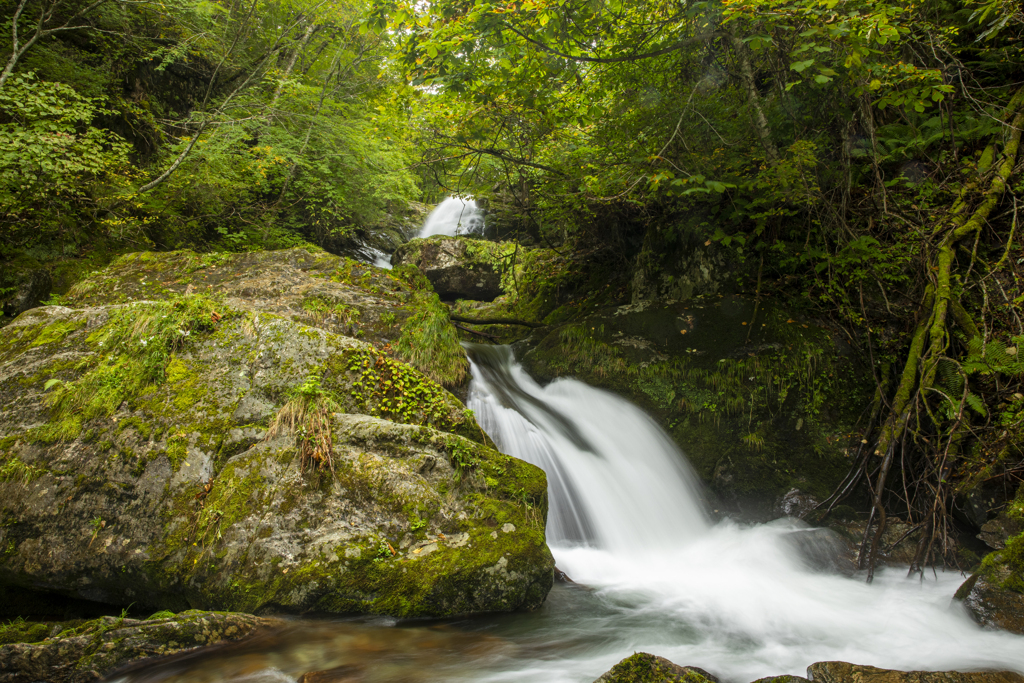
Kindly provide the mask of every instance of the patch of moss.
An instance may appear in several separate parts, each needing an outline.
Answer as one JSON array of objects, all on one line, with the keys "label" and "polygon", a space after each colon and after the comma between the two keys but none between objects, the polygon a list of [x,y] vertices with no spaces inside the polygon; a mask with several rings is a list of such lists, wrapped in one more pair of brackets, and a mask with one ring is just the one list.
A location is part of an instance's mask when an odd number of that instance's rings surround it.
[{"label": "patch of moss", "polygon": [[599,679],[599,683],[713,683],[713,681],[697,670],[687,667],[679,667],[666,660],[647,653],[636,653],[621,661]]}]

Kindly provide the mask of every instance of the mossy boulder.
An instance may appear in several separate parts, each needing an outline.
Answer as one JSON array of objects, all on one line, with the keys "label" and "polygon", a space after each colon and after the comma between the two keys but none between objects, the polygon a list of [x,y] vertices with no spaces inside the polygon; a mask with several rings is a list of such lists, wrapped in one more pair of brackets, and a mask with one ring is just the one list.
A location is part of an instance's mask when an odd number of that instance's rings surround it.
[{"label": "mossy boulder", "polygon": [[413,265],[424,274],[442,300],[466,299],[490,302],[503,293],[501,283],[503,266],[501,257],[503,245],[486,241],[462,237],[434,237],[423,239],[415,239],[397,249],[392,256],[392,265]]},{"label": "mossy boulder", "polygon": [[[1004,539],[1001,548],[985,556],[977,572],[961,585],[955,596],[978,623],[1024,634],[1024,531]],[[1018,490],[1015,498],[999,516],[1007,525],[1017,529],[1024,523],[1024,484]]]},{"label": "mossy boulder", "polygon": [[816,662],[807,668],[808,678],[818,683],[1024,683],[1024,677],[1017,673],[1008,671],[978,671],[968,672],[946,671],[904,671],[883,669],[871,666],[858,665],[838,661]]},{"label": "mossy boulder", "polygon": [[872,385],[834,333],[770,305],[732,296],[709,296],[689,300],[642,304],[600,309],[572,323],[543,330],[517,350],[529,372],[542,381],[569,375],[621,394],[649,411],[676,441],[723,506],[755,518],[768,518],[777,500],[794,487],[819,498],[827,497],[849,469],[855,447],[851,442],[854,422],[871,397]]},{"label": "mossy boulder", "polygon": [[147,300],[163,300],[188,293],[216,296],[232,309],[271,314],[372,344],[393,357],[410,363],[446,387],[460,387],[467,379],[468,366],[457,333],[448,320],[448,312],[430,288],[430,284],[413,268],[389,270],[323,252],[299,248],[285,250],[247,253],[141,252],[123,255],[106,268],[76,284],[63,299],[64,304],[75,307],[105,305]]},{"label": "mossy boulder", "polygon": [[283,622],[247,614],[188,611],[177,615],[161,614],[146,620],[106,617],[82,623],[66,624],[32,624],[36,631],[46,630],[46,636],[12,642],[0,647],[0,679],[6,683],[34,683],[38,681],[53,683],[85,683],[98,680],[120,668],[140,659],[174,654],[192,648],[241,639],[262,630],[283,626]]},{"label": "mossy boulder", "polygon": [[552,583],[553,562],[545,543],[546,481],[542,470],[498,453],[461,402],[420,372],[371,345],[274,314],[230,306],[225,299],[167,293],[164,300],[80,308],[49,306],[30,310],[0,331],[0,483],[0,583],[119,605],[135,604],[165,609],[203,608],[255,612],[272,610],[381,613],[399,616],[440,616],[537,607]]},{"label": "mossy boulder", "polygon": [[719,679],[706,671],[695,667],[681,666],[661,657],[645,653],[636,653],[618,663],[610,670],[598,678],[594,683],[718,683]]}]

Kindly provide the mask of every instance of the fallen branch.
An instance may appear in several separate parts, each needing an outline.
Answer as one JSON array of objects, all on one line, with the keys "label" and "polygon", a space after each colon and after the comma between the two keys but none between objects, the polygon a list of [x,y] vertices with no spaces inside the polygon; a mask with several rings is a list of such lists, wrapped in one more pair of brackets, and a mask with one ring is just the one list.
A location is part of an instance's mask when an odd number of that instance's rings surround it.
[{"label": "fallen branch", "polygon": [[498,318],[474,319],[454,314],[450,314],[449,318],[453,321],[479,325],[490,324],[519,325],[534,328],[545,327],[540,323],[530,322],[522,320],[509,318]]},{"label": "fallen branch", "polygon": [[472,334],[493,340],[497,341],[500,339],[496,335],[492,335],[474,330],[463,326],[456,323],[452,323],[455,328],[466,332]]}]

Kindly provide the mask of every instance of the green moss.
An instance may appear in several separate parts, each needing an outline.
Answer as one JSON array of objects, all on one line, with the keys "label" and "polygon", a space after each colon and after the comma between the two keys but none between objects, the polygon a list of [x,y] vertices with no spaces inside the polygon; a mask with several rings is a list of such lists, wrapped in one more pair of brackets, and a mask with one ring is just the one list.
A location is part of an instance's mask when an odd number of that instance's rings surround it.
[{"label": "green moss", "polygon": [[62,341],[72,333],[86,325],[86,320],[62,320],[50,324],[45,327],[31,344],[32,347],[40,346],[46,344]]},{"label": "green moss", "polygon": [[0,625],[0,646],[15,643],[35,643],[44,640],[54,628],[53,624],[26,621],[20,617],[5,624]]},{"label": "green moss", "polygon": [[676,667],[665,660],[646,653],[634,653],[633,655],[621,661],[599,679],[601,683],[711,683],[710,680],[696,670],[686,669],[680,672],[681,667]]},{"label": "green moss", "polygon": [[[82,422],[98,417],[110,417],[124,401],[138,398],[167,378],[167,368],[173,354],[191,344],[194,335],[198,336],[213,329],[216,307],[213,301],[201,295],[189,295],[158,302],[136,304],[114,311],[106,325],[87,339],[100,351],[98,362],[77,380],[59,385],[50,395],[48,402],[52,412],[51,422],[35,434],[39,440],[52,442],[76,437],[80,434]],[[181,401],[195,399],[190,396],[180,396]],[[174,372],[179,374],[179,366],[174,366]]]}]

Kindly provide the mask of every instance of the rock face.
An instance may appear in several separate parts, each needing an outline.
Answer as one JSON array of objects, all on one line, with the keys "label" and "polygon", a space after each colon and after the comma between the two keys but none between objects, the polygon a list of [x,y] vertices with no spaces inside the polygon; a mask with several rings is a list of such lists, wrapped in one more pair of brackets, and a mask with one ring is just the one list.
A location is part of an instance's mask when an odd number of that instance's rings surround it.
[{"label": "rock face", "polygon": [[34,683],[40,681],[51,683],[85,683],[98,680],[107,674],[133,661],[149,657],[173,654],[186,649],[243,638],[263,629],[284,625],[280,621],[243,614],[190,611],[177,615],[140,620],[107,617],[87,622],[65,630],[55,629],[57,633],[41,642],[8,644],[0,648],[0,683]]},{"label": "rock face", "polygon": [[1024,683],[1024,676],[1013,672],[1003,671],[977,672],[952,672],[898,671],[833,661],[815,663],[807,668],[808,678],[818,683]]},{"label": "rock face", "polygon": [[789,316],[785,311],[738,297],[713,296],[688,300],[602,308],[575,322],[541,330],[516,349],[529,373],[543,382],[561,376],[573,376],[622,395],[649,411],[677,442],[719,501],[715,506],[756,519],[769,519],[776,501],[793,488],[823,500],[847,472],[857,447],[848,440],[861,406],[870,398],[870,388],[839,342],[830,332]]},{"label": "rock face", "polygon": [[[29,310],[0,332],[0,529],[0,582],[118,605],[258,611],[267,610],[383,613],[402,616],[437,616],[538,607],[552,584],[553,561],[545,544],[546,481],[542,470],[498,453],[460,402],[432,380],[369,344],[303,323],[288,298],[310,291],[283,278],[290,272],[282,268],[277,300],[265,288],[225,284],[224,298],[162,292],[163,300],[73,308],[54,306]],[[77,297],[134,296],[136,284],[107,274]],[[255,267],[246,274],[250,282],[261,277]]]},{"label": "rock face", "polygon": [[502,294],[501,279],[501,264],[496,255],[502,246],[488,242],[460,237],[437,237],[425,239],[416,239],[401,247],[393,254],[392,261],[393,265],[411,265],[416,267],[428,278],[441,300],[464,299],[482,301],[492,301]]},{"label": "rock face", "polygon": [[678,665],[666,659],[646,653],[636,653],[617,664],[610,670],[597,679],[593,683],[718,683],[718,678],[699,668]]},{"label": "rock face", "polygon": [[[50,295],[52,287],[52,279],[50,273],[42,268],[25,272],[19,282],[15,283],[12,287],[0,289],[0,313],[12,317],[37,306]],[[5,289],[9,292],[6,296],[2,296]]]}]

